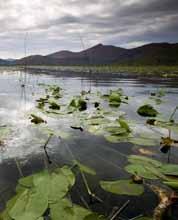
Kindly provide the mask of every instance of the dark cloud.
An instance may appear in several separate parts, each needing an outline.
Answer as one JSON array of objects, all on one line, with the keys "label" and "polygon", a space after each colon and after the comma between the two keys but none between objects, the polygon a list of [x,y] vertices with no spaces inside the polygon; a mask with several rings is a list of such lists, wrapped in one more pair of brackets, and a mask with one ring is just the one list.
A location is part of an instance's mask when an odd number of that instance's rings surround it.
[{"label": "dark cloud", "polygon": [[81,50],[80,35],[82,37],[86,46],[90,46],[100,42],[108,44],[115,44],[119,46],[132,47],[151,42],[176,42],[178,34],[178,0],[89,0],[35,0],[31,1],[27,0],[8,0],[4,1],[0,1],[0,57],[22,56],[23,56],[23,48],[24,36],[28,31],[28,53],[40,53],[45,54],[62,49]]}]

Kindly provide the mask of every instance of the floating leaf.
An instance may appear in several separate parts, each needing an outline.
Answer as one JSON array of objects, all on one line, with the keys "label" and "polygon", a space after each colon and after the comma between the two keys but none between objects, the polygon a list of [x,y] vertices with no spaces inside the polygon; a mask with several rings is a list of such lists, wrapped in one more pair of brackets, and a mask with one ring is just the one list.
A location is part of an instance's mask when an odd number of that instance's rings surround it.
[{"label": "floating leaf", "polygon": [[64,177],[66,176],[62,174],[59,175],[55,173],[52,173],[51,175],[51,179],[49,189],[50,187],[49,200],[52,202],[56,202],[61,200],[61,198],[62,198],[66,195],[70,188],[70,184],[69,183],[68,178]]},{"label": "floating leaf", "polygon": [[145,146],[156,146],[156,141],[153,139],[138,137],[132,137],[134,138],[130,138],[129,141],[129,142],[136,145]]},{"label": "floating leaf", "polygon": [[131,180],[119,180],[117,181],[100,181],[100,184],[103,189],[107,191],[115,194],[124,195],[129,195],[136,196],[140,195],[144,192],[144,188],[143,185],[133,183]]},{"label": "floating leaf", "polygon": [[90,125],[99,125],[108,124],[110,122],[107,118],[101,117],[92,117],[88,119],[87,118],[87,123]]},{"label": "floating leaf", "polygon": [[162,173],[166,175],[174,176],[178,176],[178,165],[176,164],[163,164],[161,168],[160,168]]},{"label": "floating leaf", "polygon": [[46,121],[39,116],[37,116],[33,114],[32,113],[30,119],[31,117],[31,123],[37,124],[46,123]]},{"label": "floating leaf", "polygon": [[[43,215],[47,209],[50,204],[54,202],[56,203],[61,202],[62,198],[66,195],[75,182],[75,177],[69,167],[65,166],[57,169],[51,173],[47,171],[43,171],[39,173],[20,179],[17,188],[17,194],[12,199],[8,201],[6,207],[6,211],[3,215],[9,216],[15,220],[33,220],[40,219]],[[5,220],[7,219],[2,219]]]},{"label": "floating leaf", "polygon": [[50,101],[49,104],[49,108],[55,110],[60,110],[60,105],[53,101]]},{"label": "floating leaf", "polygon": [[137,111],[138,114],[145,117],[156,117],[158,114],[157,110],[154,109],[154,107],[148,104],[146,105],[144,105],[140,107],[139,108]]},{"label": "floating leaf", "polygon": [[121,135],[127,133],[127,130],[124,128],[116,126],[109,126],[111,127],[106,127],[105,130],[113,135]]},{"label": "floating leaf", "polygon": [[74,163],[75,164],[79,167],[81,171],[91,175],[96,175],[96,172],[92,169],[89,167],[82,164],[78,161],[75,160]]},{"label": "floating leaf", "polygon": [[129,173],[134,174],[132,175],[137,175],[144,178],[149,179],[160,179],[167,180],[167,177],[162,173],[160,168],[162,165],[162,163],[156,160],[154,160],[150,158],[142,156],[132,155],[128,157],[128,161],[132,164],[127,165],[125,168],[125,170]]},{"label": "floating leaf", "polygon": [[25,190],[19,197],[14,205],[9,211],[9,215],[10,215],[12,219],[22,220],[24,219],[31,220],[35,220],[39,217],[43,215],[48,206],[48,199],[46,195],[46,194],[39,193],[41,192],[37,190]]},{"label": "floating leaf", "polygon": [[163,182],[163,183],[172,188],[178,190],[178,181],[167,181]]},{"label": "floating leaf", "polygon": [[128,161],[131,163],[135,164],[135,163],[143,165],[141,164],[145,164],[145,163],[150,165],[156,167],[160,168],[162,165],[162,163],[160,161],[156,160],[153,159],[148,157],[136,155],[132,155],[128,156]]},{"label": "floating leaf", "polygon": [[26,176],[28,177],[24,177],[20,179],[19,180],[18,182],[20,186],[29,188],[32,187],[33,187],[33,176]]},{"label": "floating leaf", "polygon": [[141,177],[148,179],[158,179],[158,178],[151,169],[153,168],[150,168],[147,166],[140,164],[129,164],[131,165],[127,165],[125,168],[126,171],[131,174],[140,176]]},{"label": "floating leaf", "polygon": [[62,173],[67,179],[68,180],[68,184],[71,186],[73,186],[75,182],[75,177],[73,173],[69,168],[70,167],[66,166],[61,167],[63,168],[57,169],[54,171],[58,173],[56,174],[58,174]]},{"label": "floating leaf", "polygon": [[74,212],[73,207],[72,209],[72,205],[68,200],[64,199],[61,199],[61,200],[57,202],[59,203],[50,204],[50,215],[53,220],[57,220],[61,219],[66,220],[70,219],[72,220],[75,213]]},{"label": "floating leaf", "polygon": [[112,143],[116,143],[128,141],[128,134],[124,134],[122,135],[107,135],[103,136],[107,139],[106,140]]},{"label": "floating leaf", "polygon": [[0,215],[0,220],[12,220],[12,219],[9,215],[6,209],[5,211],[3,211]]},{"label": "floating leaf", "polygon": [[78,110],[81,111],[85,111],[87,108],[87,103],[84,99],[79,96],[80,97],[76,97],[74,100],[73,98],[69,105],[69,109],[72,109],[74,111]]},{"label": "floating leaf", "polygon": [[88,210],[76,205],[71,204],[68,200],[64,199],[57,203],[53,204],[50,205],[51,215],[52,220],[57,220],[61,219],[66,220],[84,220],[84,218],[90,214],[92,213]]},{"label": "floating leaf", "polygon": [[123,119],[119,119],[118,121],[120,125],[120,127],[125,129],[127,132],[131,132],[131,130],[127,122]]},{"label": "floating leaf", "polygon": [[119,92],[115,91],[111,91],[110,95],[109,96],[109,104],[110,106],[119,107],[121,103],[121,94]]}]

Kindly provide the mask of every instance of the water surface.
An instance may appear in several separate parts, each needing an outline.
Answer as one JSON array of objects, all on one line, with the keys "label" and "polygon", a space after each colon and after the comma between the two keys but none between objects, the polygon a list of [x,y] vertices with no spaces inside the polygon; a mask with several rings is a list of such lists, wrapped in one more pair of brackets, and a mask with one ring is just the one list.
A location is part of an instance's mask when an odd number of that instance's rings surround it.
[{"label": "water surface", "polygon": [[[162,88],[166,91],[166,95],[162,104],[155,107],[162,113],[161,117],[168,117],[178,103],[178,83],[175,79],[141,78],[124,78],[117,75],[101,74],[96,75],[80,73],[64,73],[56,72],[53,74],[50,70],[43,72],[30,71],[26,74],[22,71],[7,69],[6,70],[0,69],[0,126],[10,128],[9,133],[4,141],[4,145],[0,146],[0,183],[1,193],[6,200],[13,194],[13,190],[20,175],[16,163],[19,163],[24,176],[45,168],[43,146],[47,138],[46,134],[42,132],[30,123],[29,117],[31,113],[35,111],[35,100],[43,94],[45,90],[38,84],[54,84],[58,85],[64,89],[65,97],[64,102],[68,103],[73,95],[78,95],[83,90],[95,92],[99,91],[105,93],[112,89],[122,88],[125,94],[131,97],[128,105],[122,105],[120,110],[126,113],[128,119],[139,121],[143,123],[144,119],[137,115],[136,111],[139,106],[147,102],[150,93]],[[107,141],[101,136],[96,136],[92,135],[87,132],[73,131],[70,127],[70,120],[63,118],[59,121],[51,117],[48,121],[49,126],[73,134],[72,138],[65,140],[53,137],[49,144],[49,153],[52,160],[55,164],[61,165],[65,163],[70,164],[72,160],[76,159],[95,169],[98,176],[94,178],[89,176],[88,180],[95,192],[105,201],[102,205],[95,203],[92,206],[93,210],[98,211],[104,214],[109,214],[115,206],[120,207],[129,198],[124,196],[117,196],[104,192],[98,185],[98,180],[112,180],[122,178],[127,178],[128,176],[123,170],[123,166],[127,164],[127,155],[139,153],[131,144],[125,143],[114,144]],[[131,218],[140,214],[150,214],[157,202],[156,196],[147,189],[143,196],[138,198],[129,196],[130,202],[129,206],[123,215]],[[72,195],[75,201],[81,203],[80,196],[81,190],[88,201],[86,193],[82,186],[81,180],[79,178],[79,187],[75,189]],[[157,146],[155,158],[166,161],[166,156],[161,154]],[[178,162],[178,150],[174,148],[172,162]],[[174,117],[178,120],[178,112]],[[1,209],[5,203],[1,202]],[[25,87],[20,86],[25,83]]]}]

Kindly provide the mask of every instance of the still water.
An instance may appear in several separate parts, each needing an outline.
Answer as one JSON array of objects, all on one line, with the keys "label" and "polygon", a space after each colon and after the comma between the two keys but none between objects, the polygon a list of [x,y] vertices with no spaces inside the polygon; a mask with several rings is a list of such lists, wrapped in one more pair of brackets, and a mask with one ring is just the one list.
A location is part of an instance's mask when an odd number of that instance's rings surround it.
[{"label": "still water", "polygon": [[[127,118],[138,121],[143,122],[144,119],[137,115],[136,111],[138,107],[144,103],[148,102],[148,98],[151,92],[155,92],[161,88],[167,93],[162,104],[156,106],[157,110],[161,112],[161,117],[168,117],[178,104],[178,83],[175,79],[140,78],[129,77],[125,78],[118,75],[100,74],[95,75],[78,73],[69,73],[55,72],[55,74],[49,71],[42,72],[28,71],[25,75],[24,71],[7,69],[6,70],[0,69],[0,129],[4,130],[0,134],[3,138],[3,143],[0,147],[0,187],[1,197],[0,208],[2,209],[6,200],[13,195],[14,188],[20,175],[16,164],[19,164],[24,175],[28,175],[45,168],[43,146],[47,138],[46,134],[38,129],[30,123],[29,117],[31,113],[36,111],[35,109],[36,99],[44,94],[44,89],[38,84],[55,84],[64,89],[65,96],[64,103],[69,103],[72,96],[79,95],[82,90],[91,90],[93,93],[99,91],[105,93],[112,89],[122,88],[125,94],[129,96],[130,100],[128,105],[122,105],[119,110],[127,113]],[[138,154],[137,149],[130,144],[122,143],[116,144],[110,143],[101,136],[95,136],[85,132],[75,131],[70,128],[70,122],[66,117],[59,120],[51,117],[48,121],[49,126],[61,131],[69,132],[73,137],[69,139],[61,139],[53,137],[50,142],[48,148],[51,159],[56,165],[68,164],[75,159],[95,169],[97,173],[97,177],[88,177],[88,180],[91,185],[93,190],[105,201],[102,205],[97,203],[91,204],[93,210],[107,215],[111,212],[113,207],[121,207],[123,203],[129,199],[130,203],[128,207],[122,214],[124,218],[132,218],[140,214],[150,214],[157,203],[156,196],[147,189],[143,196],[138,198],[132,197],[118,196],[104,192],[99,186],[99,180],[111,180],[128,177],[122,168],[127,163],[126,156],[130,154]],[[81,203],[79,195],[82,193],[87,201],[87,196],[83,189],[82,183],[78,180],[79,184],[72,193],[73,200],[78,203]],[[161,154],[157,147],[155,157],[163,161],[166,160],[166,156]],[[178,163],[178,150],[174,148],[172,163]],[[177,112],[174,119],[178,119],[178,114]],[[20,86],[25,82],[26,87]]]}]

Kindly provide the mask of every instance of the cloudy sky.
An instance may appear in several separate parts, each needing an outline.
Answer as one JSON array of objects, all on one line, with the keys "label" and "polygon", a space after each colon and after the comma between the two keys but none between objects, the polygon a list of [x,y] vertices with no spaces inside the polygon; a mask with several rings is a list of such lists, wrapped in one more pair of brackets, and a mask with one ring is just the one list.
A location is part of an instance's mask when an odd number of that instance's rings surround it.
[{"label": "cloudy sky", "polygon": [[129,48],[145,44],[151,42],[178,42],[178,0],[0,0],[0,58],[18,58],[24,56],[24,40],[27,45],[27,55],[34,54],[46,54],[60,50],[67,49],[75,51],[82,50],[81,38],[84,43],[84,47],[89,47],[99,43],[108,44],[112,44],[123,47]]}]

